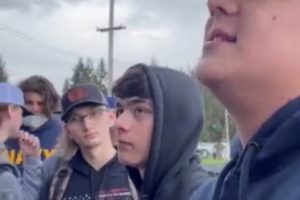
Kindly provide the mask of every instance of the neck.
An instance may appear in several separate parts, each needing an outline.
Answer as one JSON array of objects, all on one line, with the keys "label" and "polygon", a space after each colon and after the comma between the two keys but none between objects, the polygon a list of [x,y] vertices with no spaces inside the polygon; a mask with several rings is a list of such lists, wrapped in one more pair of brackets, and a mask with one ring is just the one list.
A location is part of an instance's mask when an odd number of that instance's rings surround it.
[{"label": "neck", "polygon": [[96,146],[98,147],[88,148],[90,149],[84,148],[82,148],[81,151],[84,158],[94,169],[98,171],[109,161],[115,156],[116,152],[112,145],[107,145],[103,146],[101,145]]},{"label": "neck", "polygon": [[228,110],[232,118],[235,122],[237,126],[239,137],[244,147],[251,138],[252,138],[265,121],[269,119],[278,109],[284,105],[289,101],[299,96],[300,91],[299,87],[297,90],[289,90],[289,92],[283,93],[283,91],[287,91],[286,89],[278,87],[275,91],[271,88],[269,89],[263,88],[262,90],[255,93],[248,88],[241,90],[241,88],[225,88],[223,87],[216,90],[213,90],[218,98]]},{"label": "neck", "polygon": [[9,134],[7,130],[5,128],[1,127],[0,130],[0,142],[3,143],[9,138]]}]

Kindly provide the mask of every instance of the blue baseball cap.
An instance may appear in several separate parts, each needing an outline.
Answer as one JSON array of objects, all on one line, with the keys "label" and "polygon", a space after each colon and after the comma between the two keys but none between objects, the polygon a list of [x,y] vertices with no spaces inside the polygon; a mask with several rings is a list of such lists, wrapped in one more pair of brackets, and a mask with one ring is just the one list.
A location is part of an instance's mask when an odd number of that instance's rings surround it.
[{"label": "blue baseball cap", "polygon": [[109,106],[111,109],[115,109],[117,104],[117,99],[113,96],[109,96],[111,97],[107,97],[107,101]]},{"label": "blue baseball cap", "polygon": [[32,113],[25,108],[24,97],[23,93],[20,88],[17,87],[5,82],[0,83],[0,104],[5,105],[15,105],[20,106],[23,110],[23,116],[26,116],[32,114]]}]

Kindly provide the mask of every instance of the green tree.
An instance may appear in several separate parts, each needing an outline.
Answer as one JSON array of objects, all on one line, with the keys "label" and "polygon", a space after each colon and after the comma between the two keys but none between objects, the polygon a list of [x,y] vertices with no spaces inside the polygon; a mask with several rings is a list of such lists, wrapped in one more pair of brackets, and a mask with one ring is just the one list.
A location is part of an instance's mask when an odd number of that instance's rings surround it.
[{"label": "green tree", "polygon": [[8,80],[8,74],[6,70],[6,65],[1,55],[0,57],[0,81],[3,82],[7,82]]},{"label": "green tree", "polygon": [[[203,104],[205,112],[204,113],[205,118],[204,123],[204,129],[201,136],[201,141],[206,142],[211,142],[219,144],[224,141],[225,141],[226,137],[225,126],[225,108],[209,90],[209,89],[202,85],[201,88],[201,92],[202,90],[204,104]],[[191,77],[196,78],[196,71],[188,65],[185,67],[179,68],[179,71],[185,72],[186,73],[191,76]],[[229,129],[230,137],[231,139],[236,132],[235,127],[235,126],[232,120],[229,117]]]},{"label": "green tree", "polygon": [[79,59],[74,69],[73,70],[73,75],[71,79],[71,83],[72,81],[71,85],[75,85],[81,83],[82,83],[83,76],[84,70],[85,66],[84,68],[84,63],[82,58],[79,58]]},{"label": "green tree", "polygon": [[105,65],[104,59],[102,57],[95,71],[94,82],[105,95],[109,94],[108,93],[108,83],[107,76],[108,74]]},{"label": "green tree", "polygon": [[71,85],[74,85],[84,83],[93,83],[94,70],[93,63],[91,59],[86,59],[85,63],[82,58],[79,58],[79,59],[73,71],[73,75],[71,79]]},{"label": "green tree", "polygon": [[[220,151],[222,150],[221,142],[222,142],[226,141],[225,122],[225,108],[207,88],[203,86],[202,88],[204,100],[205,116],[204,129],[201,138],[202,141],[207,142],[211,142],[216,143],[217,154],[220,155]],[[236,132],[235,127],[233,122],[229,117],[229,129],[230,139]]]},{"label": "green tree", "polygon": [[94,63],[93,62],[91,59],[87,58],[85,62],[84,67],[82,79],[82,83],[95,83],[94,79],[95,75]]},{"label": "green tree", "polygon": [[65,93],[69,88],[70,90],[71,84],[70,86],[70,81],[67,77],[67,80],[66,78],[63,86],[63,93]]},{"label": "green tree", "polygon": [[101,91],[105,94],[107,94],[107,72],[103,58],[102,57],[100,61],[96,68],[95,67],[94,63],[91,59],[87,58],[85,61],[81,58],[79,58],[79,59],[73,70],[73,74],[71,78],[65,80],[64,89],[65,92],[66,90],[74,85],[84,83],[91,83],[97,85]]}]

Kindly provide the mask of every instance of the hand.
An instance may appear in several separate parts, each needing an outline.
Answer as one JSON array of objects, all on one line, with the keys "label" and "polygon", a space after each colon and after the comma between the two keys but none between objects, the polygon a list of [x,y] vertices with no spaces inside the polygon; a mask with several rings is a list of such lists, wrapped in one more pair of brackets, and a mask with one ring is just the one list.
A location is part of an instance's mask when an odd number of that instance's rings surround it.
[{"label": "hand", "polygon": [[35,136],[23,131],[20,132],[19,141],[19,145],[22,152],[24,156],[24,158],[29,157],[39,157],[40,155],[40,142],[38,138],[36,137]]}]

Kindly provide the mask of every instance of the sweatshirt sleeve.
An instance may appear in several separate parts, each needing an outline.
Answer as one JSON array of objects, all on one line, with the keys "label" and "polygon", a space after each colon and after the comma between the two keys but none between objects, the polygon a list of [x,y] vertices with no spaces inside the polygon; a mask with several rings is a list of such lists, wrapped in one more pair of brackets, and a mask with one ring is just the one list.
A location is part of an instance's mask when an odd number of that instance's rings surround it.
[{"label": "sweatshirt sleeve", "polygon": [[10,200],[23,200],[21,190],[18,179],[15,176],[15,175],[10,172],[4,172],[1,174],[0,181],[0,199]]},{"label": "sweatshirt sleeve", "polygon": [[22,192],[24,199],[25,200],[36,200],[39,198],[39,194],[42,184],[43,180],[42,175],[42,162],[39,158],[35,158],[31,157],[25,159],[23,166],[24,171],[23,172],[23,176],[21,182],[22,188]]}]

